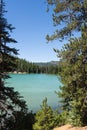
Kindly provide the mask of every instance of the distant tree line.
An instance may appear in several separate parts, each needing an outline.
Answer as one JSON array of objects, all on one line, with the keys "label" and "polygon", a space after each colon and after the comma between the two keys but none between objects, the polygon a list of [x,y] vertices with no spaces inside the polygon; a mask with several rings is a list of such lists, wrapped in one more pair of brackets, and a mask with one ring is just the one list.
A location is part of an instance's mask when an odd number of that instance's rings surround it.
[{"label": "distant tree line", "polygon": [[59,74],[57,73],[61,71],[61,67],[57,65],[44,65],[44,63],[41,65],[40,66],[38,62],[38,65],[34,63],[30,62],[26,61],[28,60],[22,59],[17,58],[16,61],[16,67],[12,70],[15,71],[20,72],[33,73],[41,73],[54,74]]}]

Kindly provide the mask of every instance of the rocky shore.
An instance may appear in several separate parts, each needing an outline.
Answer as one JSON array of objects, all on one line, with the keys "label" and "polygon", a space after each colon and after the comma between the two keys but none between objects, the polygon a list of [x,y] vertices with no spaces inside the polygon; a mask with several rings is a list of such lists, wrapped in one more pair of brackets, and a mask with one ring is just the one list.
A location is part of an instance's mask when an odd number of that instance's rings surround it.
[{"label": "rocky shore", "polygon": [[27,72],[21,72],[13,71],[15,72],[10,72],[8,73],[15,74],[27,74]]}]

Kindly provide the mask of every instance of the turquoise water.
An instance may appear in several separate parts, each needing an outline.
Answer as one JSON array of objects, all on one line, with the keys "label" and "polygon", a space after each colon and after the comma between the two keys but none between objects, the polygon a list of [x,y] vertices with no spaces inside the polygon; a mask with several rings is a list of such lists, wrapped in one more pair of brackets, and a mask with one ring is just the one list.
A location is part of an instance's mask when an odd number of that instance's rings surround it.
[{"label": "turquoise water", "polygon": [[27,103],[28,107],[30,111],[32,110],[34,112],[38,110],[39,108],[40,110],[40,105],[41,105],[44,98],[47,97],[48,101],[48,104],[53,108],[54,108],[58,107],[59,103],[58,105],[58,98],[56,94],[55,95],[55,91],[59,91],[59,86],[61,86],[62,85],[58,78],[59,77],[55,75],[39,74],[10,74],[10,75],[12,78],[7,79],[8,84],[10,87],[14,87],[15,91],[18,91],[24,98]]}]

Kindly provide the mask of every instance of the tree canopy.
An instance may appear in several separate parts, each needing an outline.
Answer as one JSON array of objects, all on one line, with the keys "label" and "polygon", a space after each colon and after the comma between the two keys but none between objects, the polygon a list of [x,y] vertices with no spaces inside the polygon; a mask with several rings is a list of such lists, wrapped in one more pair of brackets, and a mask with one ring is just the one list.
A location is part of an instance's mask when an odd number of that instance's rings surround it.
[{"label": "tree canopy", "polygon": [[[71,123],[73,125],[87,125],[86,117],[87,113],[87,0],[47,0],[48,5],[52,5],[53,7],[53,19],[54,25],[58,28],[55,33],[51,36],[47,35],[47,37],[46,37],[48,41],[58,39],[63,39],[68,37],[69,35],[69,40],[67,44],[65,44],[61,50],[55,50],[60,58],[61,62],[61,69],[62,67],[60,74],[62,81],[64,85],[61,88],[60,86],[61,91],[57,93],[60,98],[61,96],[62,108],[64,112],[67,113],[66,117],[66,121],[67,123]],[[82,34],[80,36],[76,38],[76,32],[80,32]]]},{"label": "tree canopy", "polygon": [[17,49],[11,47],[10,44],[12,43],[16,43],[18,42],[14,39],[10,37],[12,36],[10,34],[14,28],[11,24],[8,24],[7,20],[4,16],[4,15],[6,12],[4,8],[5,4],[3,1],[4,0],[0,0],[0,124],[1,130],[2,128],[7,117],[8,117],[13,115],[13,119],[14,117],[13,112],[17,110],[20,111],[25,111],[26,113],[27,109],[26,104],[24,100],[21,99],[23,99],[18,92],[15,92],[13,88],[7,87],[9,86],[5,83],[5,79],[9,77],[8,72],[13,70],[12,69],[14,68],[15,64],[15,58],[14,56],[18,54],[18,53]]},{"label": "tree canopy", "polygon": [[49,107],[47,103],[47,99],[46,97],[43,101],[42,106],[41,104],[41,109],[36,113],[35,120],[35,124],[33,125],[33,129],[36,130],[52,130],[50,129],[54,128],[55,124],[54,115],[53,111],[50,106]]},{"label": "tree canopy", "polygon": [[69,118],[66,119],[73,118],[67,121],[74,124],[75,125],[82,125],[87,124],[87,122],[85,120],[87,113],[86,108],[87,110],[87,104],[86,99],[87,95],[86,90],[87,92],[87,57],[87,46],[86,48],[87,43],[86,36],[85,38],[83,33],[83,37],[79,39],[74,39],[70,40],[70,43],[65,45],[62,50],[58,52],[58,53],[62,60],[61,65],[62,69],[60,73],[62,81],[64,85],[64,86],[60,88],[61,90],[62,91],[57,94],[62,98],[63,110],[65,110],[69,112]]},{"label": "tree canopy", "polygon": [[65,38],[65,37],[74,35],[76,31],[79,32],[77,31],[82,31],[82,27],[85,25],[83,24],[87,25],[87,0],[47,0],[48,6],[51,5],[53,6],[53,22],[54,26],[58,27],[57,28],[54,34],[50,36],[48,35],[47,34],[46,38],[48,41],[53,40],[59,38]]}]

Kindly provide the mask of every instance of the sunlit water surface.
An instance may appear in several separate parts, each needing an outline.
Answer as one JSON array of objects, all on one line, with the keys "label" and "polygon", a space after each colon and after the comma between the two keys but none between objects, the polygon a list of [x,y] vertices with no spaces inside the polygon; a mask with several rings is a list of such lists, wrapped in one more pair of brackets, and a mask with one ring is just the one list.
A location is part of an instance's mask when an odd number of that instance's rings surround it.
[{"label": "sunlit water surface", "polygon": [[58,101],[59,101],[57,94],[56,95],[55,91],[58,92],[59,90],[59,86],[61,86],[62,85],[60,81],[58,76],[54,75],[40,74],[10,74],[10,75],[12,78],[7,79],[8,85],[8,86],[13,87],[14,87],[14,90],[19,92],[24,98],[24,99],[27,103],[28,107],[30,111],[32,110],[34,112],[38,110],[39,108],[40,110],[40,105],[41,105],[44,98],[47,97],[48,105],[49,105],[54,109],[58,107],[59,105]]}]

